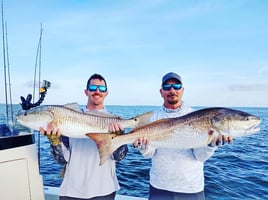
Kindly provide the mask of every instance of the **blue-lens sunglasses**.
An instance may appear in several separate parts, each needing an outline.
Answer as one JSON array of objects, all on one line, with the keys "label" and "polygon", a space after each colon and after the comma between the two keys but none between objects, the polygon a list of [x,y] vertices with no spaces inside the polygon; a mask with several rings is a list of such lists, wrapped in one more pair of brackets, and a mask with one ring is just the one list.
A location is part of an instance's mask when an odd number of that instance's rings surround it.
[{"label": "blue-lens sunglasses", "polygon": [[88,88],[89,91],[94,92],[95,92],[98,88],[100,92],[106,92],[107,91],[107,87],[103,85],[89,85]]},{"label": "blue-lens sunglasses", "polygon": [[162,87],[163,90],[167,91],[171,89],[172,88],[175,90],[180,90],[182,88],[182,84],[164,84]]}]

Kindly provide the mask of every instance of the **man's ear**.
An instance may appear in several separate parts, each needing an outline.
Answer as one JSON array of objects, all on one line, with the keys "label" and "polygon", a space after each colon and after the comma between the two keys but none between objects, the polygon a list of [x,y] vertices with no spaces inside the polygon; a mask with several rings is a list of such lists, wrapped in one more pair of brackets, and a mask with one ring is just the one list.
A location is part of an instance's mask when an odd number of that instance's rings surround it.
[{"label": "man's ear", "polygon": [[88,90],[86,89],[85,88],[84,92],[87,97],[88,95]]}]

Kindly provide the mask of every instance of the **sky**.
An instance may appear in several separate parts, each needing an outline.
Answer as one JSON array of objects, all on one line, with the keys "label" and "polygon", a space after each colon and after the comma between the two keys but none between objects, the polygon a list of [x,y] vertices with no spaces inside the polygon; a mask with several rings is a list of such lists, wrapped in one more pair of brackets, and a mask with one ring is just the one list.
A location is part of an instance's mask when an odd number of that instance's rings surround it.
[{"label": "sky", "polygon": [[[51,82],[51,86],[48,90],[44,104],[63,104],[73,102],[85,105],[87,100],[84,92],[87,80],[92,73],[98,73],[103,75],[108,83],[109,93],[105,101],[105,105],[162,105],[163,100],[159,92],[162,76],[168,72],[175,72],[181,75],[183,84],[185,89],[183,99],[185,103],[192,106],[257,107],[268,107],[268,1],[260,0],[239,0],[233,1],[223,0],[124,0],[25,0],[3,0],[4,10],[4,19],[7,29],[9,64],[13,103],[20,103],[20,96],[26,97],[28,93],[33,93],[33,85],[36,62],[37,49],[42,25],[41,60],[39,61],[41,70],[37,69],[38,78],[40,73],[40,80],[47,80]],[[4,67],[1,67],[0,89],[1,93],[0,103],[5,103],[4,92]],[[2,46],[0,56],[3,61],[3,50]]]}]

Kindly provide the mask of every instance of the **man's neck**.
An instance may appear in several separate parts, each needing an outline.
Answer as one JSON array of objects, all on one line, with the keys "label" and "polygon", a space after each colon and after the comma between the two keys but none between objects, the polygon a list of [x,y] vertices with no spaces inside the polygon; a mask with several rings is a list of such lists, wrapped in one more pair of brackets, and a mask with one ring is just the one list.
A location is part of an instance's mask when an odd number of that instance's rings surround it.
[{"label": "man's neck", "polygon": [[93,105],[87,104],[86,108],[89,110],[101,110],[105,107],[102,105]]},{"label": "man's neck", "polygon": [[164,103],[164,107],[166,107],[168,109],[177,109],[181,107],[182,103],[181,101],[180,103],[174,104],[167,104],[169,103],[165,104]]}]

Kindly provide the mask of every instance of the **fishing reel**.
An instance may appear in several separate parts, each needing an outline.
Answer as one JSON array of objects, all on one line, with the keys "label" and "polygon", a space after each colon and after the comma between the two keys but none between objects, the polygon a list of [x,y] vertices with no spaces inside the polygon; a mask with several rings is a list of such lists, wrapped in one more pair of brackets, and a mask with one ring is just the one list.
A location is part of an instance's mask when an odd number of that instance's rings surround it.
[{"label": "fishing reel", "polygon": [[26,100],[23,96],[19,97],[21,98],[21,103],[20,103],[23,110],[28,110],[32,108],[40,105],[44,100],[47,90],[51,85],[51,82],[47,81],[48,80],[43,80],[43,84],[41,88],[39,90],[40,96],[39,100],[35,103],[31,103],[32,97],[32,95],[30,94],[27,95]]},{"label": "fishing reel", "polygon": [[41,94],[47,91],[47,89],[51,86],[51,82],[47,81],[48,80],[43,80],[43,86],[41,87],[39,91],[40,91],[40,95]]}]

